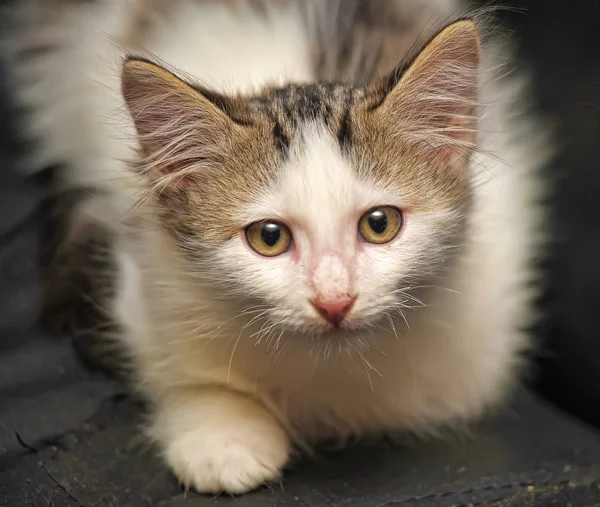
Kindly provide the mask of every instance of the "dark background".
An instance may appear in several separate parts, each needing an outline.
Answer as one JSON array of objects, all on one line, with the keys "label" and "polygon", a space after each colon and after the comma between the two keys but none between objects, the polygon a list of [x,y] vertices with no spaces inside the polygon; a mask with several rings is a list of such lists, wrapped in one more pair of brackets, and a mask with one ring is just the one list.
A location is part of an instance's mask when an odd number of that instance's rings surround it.
[{"label": "dark background", "polygon": [[512,12],[506,15],[507,24],[515,27],[521,43],[522,65],[531,66],[535,73],[534,85],[541,110],[560,126],[559,135],[566,148],[547,171],[548,177],[557,179],[556,191],[550,201],[552,213],[551,223],[554,239],[546,264],[548,288],[541,305],[548,316],[536,332],[540,345],[540,370],[535,382],[543,393],[566,408],[600,426],[600,1],[540,1],[510,1],[511,6],[523,8],[523,13]]},{"label": "dark background", "polygon": [[[546,291],[539,304],[546,316],[535,330],[535,336],[540,346],[530,384],[558,406],[593,426],[600,428],[600,227],[598,223],[600,216],[600,1],[533,0],[504,2],[519,9],[500,13],[498,17],[515,30],[515,38],[520,49],[520,65],[532,70],[538,106],[558,128],[564,147],[559,157],[546,169],[547,177],[556,181],[556,191],[550,200],[553,243],[544,262]],[[16,119],[4,80],[0,80],[0,311],[0,505],[3,505],[2,477],[12,477],[13,490],[6,493],[11,498],[25,498],[16,478],[39,477],[39,470],[32,468],[28,473],[26,456],[68,431],[80,426],[98,412],[101,404],[118,400],[123,388],[102,375],[83,366],[73,351],[69,337],[51,333],[36,322],[36,296],[39,285],[38,254],[43,236],[44,201],[43,178],[18,177],[15,168],[21,150],[28,148],[16,138],[14,123]],[[531,436],[544,429],[545,423],[533,416],[522,416],[529,421]],[[507,439],[522,450],[527,436],[520,444],[516,436]],[[563,430],[558,430],[546,440],[560,440]],[[63,463],[75,455],[63,453]],[[68,477],[73,471],[64,467],[63,472]],[[80,462],[74,470],[86,468]],[[31,505],[46,505],[33,500]],[[106,468],[104,460],[97,466]]]}]

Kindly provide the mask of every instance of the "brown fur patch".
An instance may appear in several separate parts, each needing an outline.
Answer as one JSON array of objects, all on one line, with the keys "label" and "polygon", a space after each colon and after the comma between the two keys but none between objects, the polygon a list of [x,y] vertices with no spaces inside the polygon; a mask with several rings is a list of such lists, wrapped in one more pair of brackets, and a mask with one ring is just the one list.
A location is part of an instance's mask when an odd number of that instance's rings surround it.
[{"label": "brown fur patch", "polygon": [[73,337],[74,346],[80,357],[92,365],[117,374],[125,374],[129,367],[129,362],[116,342],[120,329],[111,316],[109,308],[116,291],[117,270],[114,254],[114,234],[107,228],[95,223],[73,225],[73,222],[82,201],[90,197],[91,189],[82,189],[68,192],[53,193],[48,212],[49,229],[42,253],[41,322],[54,330],[67,333]]},{"label": "brown fur patch", "polygon": [[235,220],[235,210],[252,202],[256,197],[256,191],[270,183],[275,173],[273,168],[283,156],[272,136],[273,122],[268,116],[251,113],[248,100],[241,97],[231,98],[194,88],[151,62],[132,60],[126,63],[123,78],[124,95],[137,127],[144,152],[139,168],[150,177],[151,188],[156,190],[157,200],[165,204],[162,213],[168,224],[179,231],[194,230],[204,244],[213,244],[221,242],[237,233],[242,225]]},{"label": "brown fur patch", "polygon": [[421,208],[427,203],[426,208],[451,209],[470,195],[469,161],[475,146],[475,132],[477,124],[475,104],[477,96],[479,55],[480,49],[477,28],[473,21],[463,20],[450,25],[439,32],[410,63],[402,64],[387,77],[368,90],[373,106],[355,112],[357,160],[370,160],[371,177],[398,185],[406,192],[413,193],[416,208]]},{"label": "brown fur patch", "polygon": [[396,125],[383,115],[368,111],[368,102],[354,112],[354,133],[355,139],[351,153],[357,169],[361,175],[370,181],[384,182],[389,188],[395,188],[404,195],[407,209],[411,211],[424,212],[459,209],[468,203],[471,193],[470,183],[466,160],[462,171],[451,171],[430,158],[423,155],[423,148],[404,140]]}]

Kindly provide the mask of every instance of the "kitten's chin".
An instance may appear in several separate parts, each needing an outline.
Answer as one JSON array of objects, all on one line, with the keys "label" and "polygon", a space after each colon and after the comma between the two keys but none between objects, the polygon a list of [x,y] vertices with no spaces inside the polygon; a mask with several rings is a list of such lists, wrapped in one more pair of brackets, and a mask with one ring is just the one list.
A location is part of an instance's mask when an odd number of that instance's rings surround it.
[{"label": "kitten's chin", "polygon": [[333,347],[341,353],[345,351],[361,349],[365,347],[370,348],[369,344],[374,338],[372,330],[367,327],[357,328],[347,328],[342,327],[338,328],[324,329],[321,333],[310,335],[310,341],[314,346],[315,342],[327,347]]},{"label": "kitten's chin", "polygon": [[363,340],[367,338],[372,334],[373,322],[362,322],[355,320],[344,322],[337,326],[330,325],[320,322],[306,330],[302,333],[314,339],[324,340],[341,341]]}]

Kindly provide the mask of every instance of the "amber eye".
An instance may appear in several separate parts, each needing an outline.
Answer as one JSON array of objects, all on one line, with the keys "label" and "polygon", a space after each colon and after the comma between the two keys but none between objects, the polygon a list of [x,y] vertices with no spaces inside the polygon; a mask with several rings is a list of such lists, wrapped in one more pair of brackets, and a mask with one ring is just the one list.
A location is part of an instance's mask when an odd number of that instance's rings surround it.
[{"label": "amber eye", "polygon": [[370,210],[362,216],[359,222],[358,229],[361,236],[366,242],[376,244],[382,244],[390,242],[397,236],[401,229],[403,224],[403,218],[401,212],[395,208],[391,207],[378,207]]},{"label": "amber eye", "polygon": [[292,242],[292,235],[288,228],[284,225],[275,221],[266,220],[251,224],[246,230],[246,238],[251,248],[259,254],[268,257],[273,257],[281,255],[289,250]]}]

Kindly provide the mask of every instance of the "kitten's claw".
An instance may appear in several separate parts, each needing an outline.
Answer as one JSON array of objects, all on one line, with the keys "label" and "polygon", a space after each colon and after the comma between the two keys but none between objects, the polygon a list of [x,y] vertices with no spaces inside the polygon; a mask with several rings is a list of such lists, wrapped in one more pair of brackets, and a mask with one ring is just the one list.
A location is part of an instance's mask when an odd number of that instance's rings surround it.
[{"label": "kitten's claw", "polygon": [[238,428],[217,429],[213,432],[195,431],[182,435],[169,445],[166,454],[167,461],[176,476],[185,486],[193,488],[202,493],[219,493],[242,494],[255,489],[265,483],[278,480],[289,455],[289,444],[286,436],[281,429],[266,425],[262,428],[256,426],[248,427],[241,423]]}]

